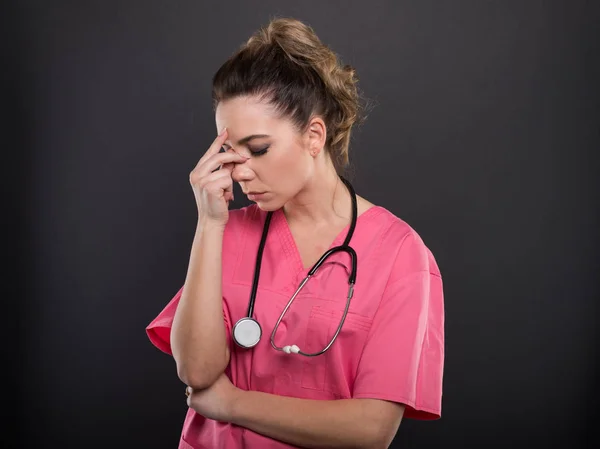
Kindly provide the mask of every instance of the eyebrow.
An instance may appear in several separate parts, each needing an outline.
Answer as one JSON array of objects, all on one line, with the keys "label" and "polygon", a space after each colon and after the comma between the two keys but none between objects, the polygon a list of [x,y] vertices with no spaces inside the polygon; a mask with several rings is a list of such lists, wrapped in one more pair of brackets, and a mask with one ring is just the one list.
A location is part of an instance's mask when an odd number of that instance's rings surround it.
[{"label": "eyebrow", "polygon": [[270,135],[262,134],[255,134],[244,137],[237,142],[237,145],[242,146],[246,144],[252,140],[260,138],[266,138],[271,137]]}]

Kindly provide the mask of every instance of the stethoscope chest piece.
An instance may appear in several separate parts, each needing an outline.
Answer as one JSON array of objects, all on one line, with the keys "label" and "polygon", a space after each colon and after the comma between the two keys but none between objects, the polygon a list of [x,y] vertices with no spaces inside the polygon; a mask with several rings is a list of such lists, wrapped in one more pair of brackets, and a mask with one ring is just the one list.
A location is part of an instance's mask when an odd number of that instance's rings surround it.
[{"label": "stethoscope chest piece", "polygon": [[262,333],[261,327],[257,321],[250,317],[244,317],[236,323],[232,330],[234,341],[240,346],[246,348],[253,348],[260,340]]}]

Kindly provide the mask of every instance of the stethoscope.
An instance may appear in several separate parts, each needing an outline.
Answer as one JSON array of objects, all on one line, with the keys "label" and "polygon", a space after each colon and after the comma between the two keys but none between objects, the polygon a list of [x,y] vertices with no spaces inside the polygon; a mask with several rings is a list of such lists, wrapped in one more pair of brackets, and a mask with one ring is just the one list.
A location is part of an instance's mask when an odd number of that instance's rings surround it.
[{"label": "stethoscope", "polygon": [[[309,271],[285,307],[275,325],[270,338],[271,345],[274,349],[288,354],[294,353],[310,357],[321,355],[331,347],[338,335],[345,321],[354,289],[357,267],[357,255],[353,248],[349,246],[357,221],[357,200],[355,192],[351,184],[345,178],[340,177],[349,190],[352,198],[352,221],[345,239],[342,245],[332,248],[325,252]],[[341,251],[348,253],[351,259],[352,266],[349,278],[349,286],[346,304],[342,317],[336,331],[328,345],[319,352],[311,353],[304,352],[295,344],[281,347],[277,346],[274,341],[277,330],[281,321],[292,303],[301,290],[322,264],[332,255]],[[233,328],[233,338],[237,345],[243,348],[251,348],[258,344],[262,335],[261,325],[252,317],[254,308],[263,252],[273,211],[269,211],[266,217],[261,240],[257,255],[254,277],[247,314],[237,322]]]}]

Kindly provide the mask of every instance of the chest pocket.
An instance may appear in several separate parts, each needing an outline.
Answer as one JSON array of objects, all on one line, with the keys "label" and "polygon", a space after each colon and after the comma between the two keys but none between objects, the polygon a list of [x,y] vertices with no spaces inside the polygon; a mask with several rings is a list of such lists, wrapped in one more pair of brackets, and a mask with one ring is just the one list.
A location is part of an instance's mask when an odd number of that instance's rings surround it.
[{"label": "chest pocket", "polygon": [[[330,393],[339,398],[350,398],[359,361],[372,323],[370,319],[356,314],[352,312],[348,312],[342,327],[330,348],[323,354],[312,357],[303,357],[303,362],[301,378],[301,387],[310,389]],[[311,308],[306,330],[306,335],[304,352],[312,353],[321,351],[330,343],[336,332],[343,315],[344,305],[335,306],[328,301],[324,303],[316,298]]]}]

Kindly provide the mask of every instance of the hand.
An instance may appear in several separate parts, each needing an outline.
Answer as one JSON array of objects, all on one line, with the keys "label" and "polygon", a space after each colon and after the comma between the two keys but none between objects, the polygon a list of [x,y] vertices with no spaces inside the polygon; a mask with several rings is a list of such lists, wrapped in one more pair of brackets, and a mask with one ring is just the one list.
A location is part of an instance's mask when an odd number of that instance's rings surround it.
[{"label": "hand", "polygon": [[243,390],[239,389],[233,385],[225,373],[222,373],[215,383],[209,388],[200,390],[194,390],[190,387],[186,387],[186,394],[188,394],[187,401],[188,406],[193,409],[199,414],[207,418],[216,420],[222,422],[230,422],[232,416],[233,408],[238,397],[243,394]]},{"label": "hand", "polygon": [[233,200],[233,180],[231,175],[234,164],[245,162],[248,158],[241,156],[233,151],[225,152],[219,152],[228,136],[227,130],[225,128],[222,133],[216,137],[212,144],[196,165],[190,174],[190,183],[193,189],[197,204],[200,219],[223,225],[227,224],[229,201]]}]

